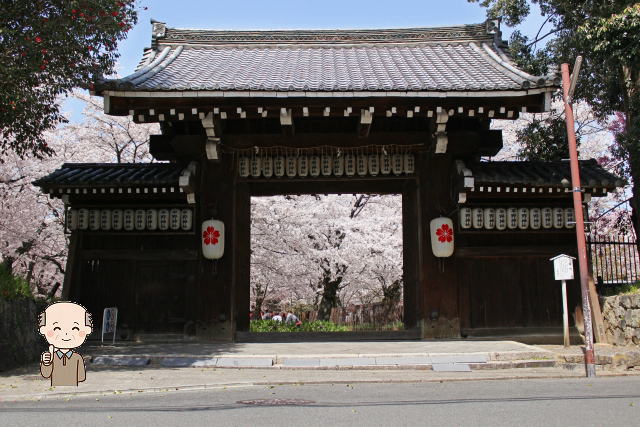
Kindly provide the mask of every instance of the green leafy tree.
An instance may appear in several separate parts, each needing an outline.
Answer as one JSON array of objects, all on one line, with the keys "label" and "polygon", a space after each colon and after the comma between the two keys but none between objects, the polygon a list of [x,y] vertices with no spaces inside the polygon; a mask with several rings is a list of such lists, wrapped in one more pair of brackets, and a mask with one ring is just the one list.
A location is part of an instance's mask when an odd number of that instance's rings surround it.
[{"label": "green leafy tree", "polygon": [[[587,102],[597,117],[604,124],[610,120],[611,115],[616,114],[622,125],[617,127],[616,145],[611,152],[622,161],[620,171],[632,181],[632,197],[633,221],[636,234],[640,232],[640,3],[627,0],[535,0],[529,2],[522,0],[467,0],[487,8],[488,16],[492,18],[502,17],[508,26],[520,25],[529,16],[531,3],[537,4],[545,20],[535,37],[530,39],[517,32],[511,37],[510,52],[519,66],[532,73],[537,73],[549,64],[572,63],[578,55],[582,55],[584,60],[574,100]],[[536,145],[559,144],[548,136],[557,134],[535,124],[524,133],[530,137],[521,142],[532,147],[531,154],[547,150]],[[557,116],[549,120],[560,123],[563,116]],[[547,137],[542,136],[541,132],[547,132]]]},{"label": "green leafy tree", "polygon": [[0,155],[12,150],[21,156],[31,153],[38,156],[49,155],[52,151],[45,141],[43,133],[66,121],[59,108],[58,98],[76,87],[91,88],[94,78],[113,73],[115,62],[119,55],[116,51],[117,43],[124,38],[138,19],[134,0],[3,0],[0,4],[0,104]]}]

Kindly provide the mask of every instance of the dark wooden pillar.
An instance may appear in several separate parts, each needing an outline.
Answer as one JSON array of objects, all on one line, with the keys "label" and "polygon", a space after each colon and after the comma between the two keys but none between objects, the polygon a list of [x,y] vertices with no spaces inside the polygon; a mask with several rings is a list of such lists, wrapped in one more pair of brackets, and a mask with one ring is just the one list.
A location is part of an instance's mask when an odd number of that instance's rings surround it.
[{"label": "dark wooden pillar", "polygon": [[436,258],[432,253],[429,226],[431,220],[440,216],[450,217],[455,214],[455,203],[452,199],[451,184],[452,169],[454,166],[452,156],[448,154],[434,154],[424,153],[422,160],[426,166],[420,169],[420,204],[422,208],[422,248],[423,252],[421,277],[423,290],[422,313],[423,338],[437,338],[458,337],[460,332],[458,304],[458,287],[455,257],[443,258]]},{"label": "dark wooden pillar", "polygon": [[406,328],[412,328],[416,327],[418,323],[418,319],[422,317],[419,310],[421,305],[420,298],[422,294],[420,279],[420,262],[421,258],[420,239],[422,227],[420,219],[420,213],[418,187],[416,181],[410,180],[405,183],[402,195],[402,216],[403,238],[403,283],[404,287],[403,294],[404,316],[404,323]]}]

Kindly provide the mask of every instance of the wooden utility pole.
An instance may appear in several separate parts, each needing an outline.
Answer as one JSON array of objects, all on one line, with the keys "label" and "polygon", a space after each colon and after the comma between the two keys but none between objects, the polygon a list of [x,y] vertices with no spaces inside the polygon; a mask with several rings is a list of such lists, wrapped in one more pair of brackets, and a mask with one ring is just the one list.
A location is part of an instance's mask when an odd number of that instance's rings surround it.
[{"label": "wooden utility pole", "polygon": [[569,147],[573,200],[576,224],[576,231],[583,311],[584,315],[585,359],[586,377],[595,377],[595,356],[594,352],[591,307],[589,299],[589,279],[583,211],[576,138],[575,134],[573,110],[571,106],[573,91],[575,87],[582,58],[577,57],[573,78],[570,77],[569,66],[566,62],[561,65],[563,95],[566,125]]}]

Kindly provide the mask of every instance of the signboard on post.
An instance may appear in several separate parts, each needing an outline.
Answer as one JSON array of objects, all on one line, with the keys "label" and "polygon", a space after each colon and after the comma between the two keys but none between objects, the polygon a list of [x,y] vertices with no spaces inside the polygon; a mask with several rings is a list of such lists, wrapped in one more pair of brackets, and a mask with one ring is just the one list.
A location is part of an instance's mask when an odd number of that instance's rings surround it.
[{"label": "signboard on post", "polygon": [[564,254],[562,254],[550,259],[554,264],[554,272],[555,280],[561,280],[562,282],[563,317],[564,343],[564,347],[569,347],[570,343],[568,320],[567,294],[566,289],[566,280],[573,280],[574,278],[573,262],[576,258]]},{"label": "signboard on post", "polygon": [[117,321],[118,311],[117,307],[113,307],[109,308],[105,308],[103,312],[102,330],[102,334],[101,339],[104,344],[104,335],[107,334],[112,333],[112,344],[115,344],[116,331],[117,327]]}]

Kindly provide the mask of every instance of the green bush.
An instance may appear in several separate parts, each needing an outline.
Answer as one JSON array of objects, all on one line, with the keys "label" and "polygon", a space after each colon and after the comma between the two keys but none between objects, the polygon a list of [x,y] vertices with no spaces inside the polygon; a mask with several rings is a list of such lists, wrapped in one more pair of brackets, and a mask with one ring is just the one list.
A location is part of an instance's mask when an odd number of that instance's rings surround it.
[{"label": "green bush", "polygon": [[11,299],[25,297],[31,297],[31,294],[28,282],[24,279],[18,276],[12,275],[4,263],[0,263],[0,297],[7,299]]},{"label": "green bush", "polygon": [[343,325],[338,325],[328,321],[323,321],[303,322],[299,325],[289,323],[279,322],[271,320],[252,320],[250,323],[250,331],[253,332],[337,332],[348,331],[348,327]]}]

